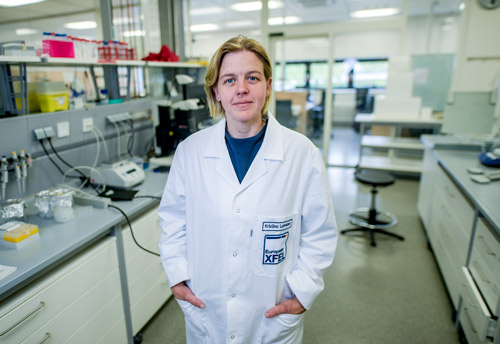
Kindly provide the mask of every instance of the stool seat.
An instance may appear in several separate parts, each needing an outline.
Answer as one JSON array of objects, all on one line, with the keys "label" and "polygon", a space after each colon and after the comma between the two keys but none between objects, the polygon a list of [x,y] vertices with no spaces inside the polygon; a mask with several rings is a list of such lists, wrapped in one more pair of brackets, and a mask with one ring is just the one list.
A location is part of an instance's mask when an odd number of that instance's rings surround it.
[{"label": "stool seat", "polygon": [[342,230],[341,233],[344,234],[351,232],[369,232],[372,246],[376,246],[375,237],[376,233],[382,234],[396,238],[400,240],[404,240],[404,237],[384,230],[385,228],[394,227],[397,223],[397,218],[389,212],[382,210],[378,210],[376,207],[376,195],[378,192],[377,187],[384,187],[394,184],[395,178],[390,174],[383,172],[367,170],[355,172],[355,179],[364,184],[371,185],[372,187],[371,193],[372,195],[370,208],[359,208],[349,213],[349,221],[359,227]]},{"label": "stool seat", "polygon": [[373,171],[363,170],[363,171],[355,173],[355,178],[362,183],[374,186],[387,186],[391,185],[395,182],[395,178],[391,175],[387,173]]}]

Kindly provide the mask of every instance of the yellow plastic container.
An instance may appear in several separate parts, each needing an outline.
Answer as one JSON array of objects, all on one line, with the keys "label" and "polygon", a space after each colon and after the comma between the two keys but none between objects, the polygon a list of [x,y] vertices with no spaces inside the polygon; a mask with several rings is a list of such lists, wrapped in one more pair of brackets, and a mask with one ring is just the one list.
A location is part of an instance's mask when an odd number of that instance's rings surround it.
[{"label": "yellow plastic container", "polygon": [[63,82],[42,82],[37,84],[37,96],[40,107],[42,112],[53,112],[57,111],[68,110],[69,106],[69,102],[67,90]]},{"label": "yellow plastic container", "polygon": [[[28,91],[28,107],[30,113],[40,112],[40,107],[37,96],[36,91],[37,93],[37,83],[31,82],[30,81],[27,85]],[[22,105],[21,100],[21,98],[17,97],[16,99],[16,103],[17,109],[21,109]],[[16,93],[20,93],[20,84],[18,83],[14,83],[14,90]]]}]

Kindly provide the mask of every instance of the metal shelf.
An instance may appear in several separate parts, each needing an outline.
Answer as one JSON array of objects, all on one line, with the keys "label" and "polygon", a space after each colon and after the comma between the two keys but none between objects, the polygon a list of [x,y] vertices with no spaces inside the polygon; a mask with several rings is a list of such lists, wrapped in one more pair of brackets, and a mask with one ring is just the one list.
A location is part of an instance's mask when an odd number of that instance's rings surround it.
[{"label": "metal shelf", "polygon": [[363,135],[361,142],[361,147],[381,148],[392,149],[399,149],[414,150],[423,151],[425,148],[425,146],[419,139],[413,138],[392,137],[371,135]]},{"label": "metal shelf", "polygon": [[359,168],[364,169],[368,169],[390,171],[396,172],[417,173],[422,173],[422,160],[398,158],[381,156],[363,156],[360,161]]}]

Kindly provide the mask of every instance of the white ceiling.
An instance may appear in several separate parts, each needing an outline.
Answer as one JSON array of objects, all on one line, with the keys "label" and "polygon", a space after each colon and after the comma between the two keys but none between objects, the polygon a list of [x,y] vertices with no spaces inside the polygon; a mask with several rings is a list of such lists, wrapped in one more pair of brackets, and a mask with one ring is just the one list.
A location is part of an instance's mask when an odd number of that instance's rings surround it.
[{"label": "white ceiling", "polygon": [[[281,8],[270,10],[270,17],[279,16],[295,16],[301,18],[302,23],[324,22],[329,21],[347,20],[351,11],[363,9],[391,7],[401,8],[403,0],[281,0],[285,5]],[[66,16],[70,14],[89,13],[99,7],[99,0],[47,0],[36,4],[10,8],[0,7],[0,24],[20,24],[31,19],[52,18],[56,16]],[[214,14],[197,15],[191,17],[191,24],[218,23],[253,21],[258,28],[260,20],[259,11],[249,12],[237,12],[230,9],[230,5],[241,1],[235,0],[190,0],[191,9],[200,9],[218,7],[222,9],[222,13]],[[430,11],[431,7],[435,2],[434,14],[455,14],[459,11],[458,7],[462,0],[409,0],[408,10],[410,16],[427,15]],[[118,3],[135,2],[138,0],[114,0]],[[183,0],[185,4],[187,0]]]}]

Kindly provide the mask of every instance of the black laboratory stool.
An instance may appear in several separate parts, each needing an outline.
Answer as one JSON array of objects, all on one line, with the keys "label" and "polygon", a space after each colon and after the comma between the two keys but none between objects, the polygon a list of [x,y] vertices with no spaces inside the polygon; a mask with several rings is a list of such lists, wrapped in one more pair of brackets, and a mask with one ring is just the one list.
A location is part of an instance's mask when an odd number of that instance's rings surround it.
[{"label": "black laboratory stool", "polygon": [[365,171],[355,172],[355,178],[362,183],[372,186],[371,193],[372,195],[370,208],[359,208],[349,213],[349,222],[359,227],[342,230],[341,233],[344,234],[352,232],[367,232],[370,234],[371,246],[376,246],[375,238],[375,234],[384,234],[396,238],[400,240],[404,240],[404,237],[387,231],[385,229],[395,226],[397,223],[397,218],[392,214],[386,211],[376,209],[376,196],[378,192],[377,187],[384,187],[394,184],[395,178],[391,175],[384,172],[363,170]]}]

